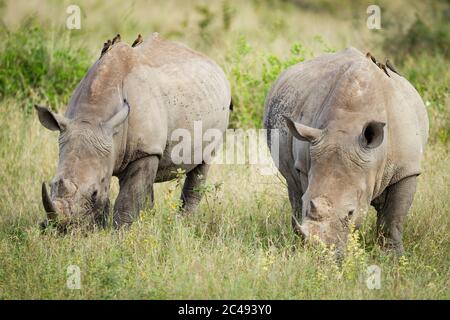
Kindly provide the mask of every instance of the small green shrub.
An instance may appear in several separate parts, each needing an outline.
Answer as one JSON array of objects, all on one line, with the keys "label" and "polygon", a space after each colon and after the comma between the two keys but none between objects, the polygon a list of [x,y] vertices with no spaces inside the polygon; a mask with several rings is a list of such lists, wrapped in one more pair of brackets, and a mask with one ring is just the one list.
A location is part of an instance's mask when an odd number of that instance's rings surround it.
[{"label": "small green shrub", "polygon": [[2,39],[0,45],[0,99],[15,98],[25,110],[29,111],[34,103],[46,103],[56,108],[63,103],[67,103],[70,95],[89,67],[91,59],[85,49],[72,47],[70,41],[70,34],[59,38],[57,34],[61,33],[56,30],[53,38],[51,33],[36,24],[33,19],[27,19],[17,31],[13,32],[1,26]]},{"label": "small green shrub", "polygon": [[230,28],[233,20],[236,14],[236,9],[232,6],[231,5],[228,0],[225,0],[222,4],[222,19],[223,29],[227,32]]},{"label": "small green shrub", "polygon": [[205,5],[197,5],[195,8],[199,16],[199,19],[197,23],[198,26],[199,38],[200,41],[198,45],[201,47],[208,48],[213,40],[213,36],[212,25],[214,22],[216,16],[215,12],[211,11],[209,7]]},{"label": "small green shrub", "polygon": [[398,25],[390,30],[389,34],[383,39],[383,48],[385,51],[398,59],[402,59],[408,56],[417,56],[426,53],[430,55],[443,55],[446,59],[450,58],[448,49],[450,45],[450,30],[448,26],[448,21],[450,13],[450,6],[448,1],[439,1],[434,3],[429,17],[423,17],[416,15],[415,20],[404,30],[402,25]]},{"label": "small green shrub", "polygon": [[408,57],[403,61],[401,69],[403,75],[410,81],[420,94],[427,108],[430,124],[430,141],[446,143],[450,142],[450,115],[448,87],[450,79],[449,73],[447,72],[448,60],[441,55],[430,56],[424,53],[415,57]]},{"label": "small green shrub", "polygon": [[388,19],[386,35],[383,39],[381,45],[389,58],[397,65],[400,72],[417,90],[421,96],[426,106],[430,122],[430,141],[446,143],[450,140],[450,117],[448,89],[449,77],[447,70],[448,69],[450,38],[450,30],[448,26],[448,20],[450,13],[450,2],[443,0],[430,1],[430,3],[427,10],[416,16],[412,22],[405,27],[399,19],[392,17]]},{"label": "small green shrub", "polygon": [[291,48],[290,55],[286,58],[282,58],[272,54],[257,55],[243,36],[241,36],[238,41],[234,54],[229,58],[229,62],[232,67],[229,77],[232,88],[233,101],[235,108],[231,115],[231,119],[230,123],[231,127],[252,127],[261,128],[263,115],[265,98],[272,85],[279,75],[288,67],[303,61],[310,53],[299,43],[294,43]]}]

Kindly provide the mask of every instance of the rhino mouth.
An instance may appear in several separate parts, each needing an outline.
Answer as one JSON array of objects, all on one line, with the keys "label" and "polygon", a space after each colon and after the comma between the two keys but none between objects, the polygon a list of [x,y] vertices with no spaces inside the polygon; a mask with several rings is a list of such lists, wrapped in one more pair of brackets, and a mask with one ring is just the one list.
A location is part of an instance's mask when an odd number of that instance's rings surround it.
[{"label": "rhino mouth", "polygon": [[[292,216],[292,224],[294,231],[300,238],[303,244],[312,243],[321,243],[329,247],[333,246],[337,249],[342,249],[346,244],[349,231],[349,227],[348,223],[341,223],[334,221],[316,221],[308,219],[302,219],[302,223],[294,216]],[[329,226],[335,226],[333,228]]]},{"label": "rhino mouth", "polygon": [[53,202],[46,187],[45,181],[42,184],[42,201],[46,214],[46,220],[40,224],[42,230],[46,229],[50,225],[56,226],[59,231],[66,232],[67,228],[71,223],[69,217],[73,216],[69,203],[63,199],[59,199]]},{"label": "rhino mouth", "polygon": [[106,209],[109,213],[109,201],[98,201],[94,203],[87,200],[82,209],[83,214],[77,214],[73,209],[72,203],[68,199],[60,198],[52,200],[47,189],[45,182],[42,182],[42,201],[46,214],[46,219],[40,224],[40,228],[43,232],[47,227],[52,226],[56,227],[59,232],[67,233],[68,229],[74,227],[79,227],[93,224],[106,225],[104,215]]}]

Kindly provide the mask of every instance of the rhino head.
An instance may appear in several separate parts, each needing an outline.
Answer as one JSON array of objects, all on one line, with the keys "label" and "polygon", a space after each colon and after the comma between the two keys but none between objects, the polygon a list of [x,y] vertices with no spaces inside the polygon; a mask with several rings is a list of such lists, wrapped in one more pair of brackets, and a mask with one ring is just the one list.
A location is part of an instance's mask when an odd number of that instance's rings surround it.
[{"label": "rhino head", "polygon": [[85,118],[69,119],[53,112],[42,106],[35,106],[41,124],[47,129],[60,132],[59,139],[59,159],[56,173],[50,184],[51,190],[49,194],[45,183],[42,184],[42,200],[47,216],[47,221],[40,227],[45,227],[48,222],[55,223],[59,229],[65,230],[68,225],[78,222],[85,221],[91,218],[98,223],[109,209],[109,194],[110,182],[115,163],[115,148],[114,137],[119,127],[126,119],[129,113],[129,104],[125,101],[125,106],[108,120],[104,122]]},{"label": "rhino head", "polygon": [[[309,127],[285,117],[288,128],[294,138],[293,151],[295,159],[295,167],[299,175],[303,175],[306,187],[302,196],[302,219],[294,219],[294,229],[307,241],[317,239],[327,245],[333,245],[340,251],[346,243],[351,223],[356,227],[360,226],[371,202],[376,186],[378,169],[386,157],[385,122],[369,119],[360,119],[356,121],[331,121],[321,129]],[[300,159],[300,148],[309,148],[309,159]]]}]

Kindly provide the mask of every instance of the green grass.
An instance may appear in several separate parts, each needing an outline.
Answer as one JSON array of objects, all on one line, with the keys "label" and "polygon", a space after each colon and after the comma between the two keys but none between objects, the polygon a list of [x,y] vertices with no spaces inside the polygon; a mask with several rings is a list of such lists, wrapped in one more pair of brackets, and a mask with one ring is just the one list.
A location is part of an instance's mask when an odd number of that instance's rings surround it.
[{"label": "green grass", "polygon": [[[0,205],[0,298],[262,298],[450,298],[448,288],[450,276],[448,262],[450,258],[449,237],[448,199],[450,195],[449,180],[448,147],[433,144],[427,151],[424,174],[420,177],[418,192],[406,225],[405,236],[406,258],[400,261],[380,251],[374,243],[374,212],[370,214],[358,241],[354,241],[342,266],[337,265],[329,252],[323,248],[302,247],[290,228],[290,211],[284,184],[277,177],[260,175],[255,168],[248,166],[214,166],[208,181],[208,185],[220,184],[220,188],[209,188],[197,214],[187,219],[178,219],[175,212],[179,189],[173,191],[176,181],[156,186],[156,208],[142,212],[141,218],[127,231],[116,232],[109,229],[86,233],[74,233],[63,237],[53,234],[41,235],[36,225],[43,217],[39,194],[40,182],[50,176],[54,170],[57,151],[55,134],[42,130],[36,118],[22,117],[13,104],[4,106],[0,122],[1,135],[8,139],[1,146],[0,188],[3,196]],[[368,266],[374,264],[382,268],[381,290],[368,290],[361,276]],[[81,267],[82,277],[81,290],[66,289],[66,268],[73,264]],[[113,195],[117,194],[117,184],[113,184]],[[247,181],[244,185],[236,181]]]},{"label": "green grass", "polygon": [[74,88],[86,72],[93,60],[88,57],[87,49],[75,47],[71,41],[70,34],[65,33],[62,38],[58,37],[61,30],[56,29],[51,32],[47,31],[32,18],[28,18],[19,29],[13,32],[4,27],[0,28],[3,35],[0,47],[0,98],[11,97],[16,99],[26,112],[31,111],[33,103],[40,102],[57,108],[61,106],[70,96]]},{"label": "green grass", "polygon": [[236,111],[231,114],[230,127],[240,128],[247,127],[258,128],[262,128],[263,107],[266,95],[277,78],[284,70],[290,66],[303,61],[307,58],[312,56],[312,53],[307,51],[300,43],[295,43],[291,46],[288,57],[281,58],[274,54],[270,53],[257,53],[250,45],[242,35],[237,41],[235,51],[227,60],[232,69],[229,72],[229,77],[232,87],[233,104],[236,106]]},{"label": "green grass", "polygon": [[[64,237],[51,233],[41,235],[37,226],[44,216],[40,196],[40,185],[55,173],[57,158],[57,135],[42,128],[30,107],[33,103],[47,103],[55,109],[62,110],[75,85],[98,54],[104,40],[118,32],[131,43],[137,33],[150,33],[156,29],[169,38],[185,42],[213,57],[224,69],[231,83],[235,105],[231,125],[235,127],[260,127],[265,94],[276,77],[288,66],[326,51],[334,51],[358,41],[356,37],[341,43],[353,25],[339,17],[332,17],[326,12],[335,12],[329,1],[318,2],[310,11],[286,3],[277,7],[274,2],[258,1],[244,3],[229,0],[206,6],[201,0],[193,7],[168,2],[157,4],[174,13],[170,20],[153,10],[142,10],[132,15],[132,6],[120,12],[106,5],[83,4],[85,29],[73,33],[48,23],[49,17],[43,12],[29,21],[27,30],[19,18],[17,28],[4,24],[0,39],[0,195],[0,299],[77,298],[232,298],[236,299],[271,298],[286,299],[335,298],[368,299],[389,298],[450,299],[450,259],[450,162],[447,56],[439,51],[431,55],[405,56],[400,60],[393,59],[399,69],[416,87],[427,105],[431,126],[430,137],[417,192],[404,232],[405,258],[398,259],[381,251],[374,241],[375,213],[371,210],[361,231],[354,233],[344,260],[339,265],[329,251],[321,247],[303,247],[292,232],[286,187],[280,176],[262,176],[254,166],[212,166],[203,202],[197,214],[184,219],[177,218],[176,212],[180,180],[157,185],[155,209],[143,211],[140,218],[128,231],[99,230],[87,233],[76,231]],[[368,265],[381,266],[381,290],[369,290],[364,281]],[[332,27],[335,39],[311,33],[301,37],[297,22],[316,27],[319,18],[325,34],[327,25]],[[81,290],[71,290],[66,287],[68,265],[78,265],[81,270]],[[16,12],[26,12],[28,7],[17,1],[7,3],[16,6]],[[117,195],[118,185],[113,181],[111,200]],[[56,10],[64,6],[52,2],[45,5]],[[144,18],[135,15],[142,11],[153,16]]]},{"label": "green grass", "polygon": [[442,55],[429,55],[424,53],[414,57],[407,57],[402,64],[402,73],[415,87],[418,91],[427,107],[430,123],[430,142],[433,143],[437,142],[450,143],[450,100],[449,93],[450,73],[446,71],[445,66],[450,62]]}]

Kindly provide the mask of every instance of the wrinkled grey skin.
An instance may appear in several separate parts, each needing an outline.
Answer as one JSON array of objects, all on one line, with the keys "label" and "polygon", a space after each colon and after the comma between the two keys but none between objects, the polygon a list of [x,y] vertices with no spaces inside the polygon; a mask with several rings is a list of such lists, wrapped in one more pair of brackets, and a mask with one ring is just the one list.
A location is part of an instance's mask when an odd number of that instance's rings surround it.
[{"label": "wrinkled grey skin", "polygon": [[403,253],[402,236],[404,219],[412,203],[416,187],[416,179],[421,171],[420,163],[428,135],[428,120],[424,104],[418,93],[407,80],[393,72],[385,73],[356,49],[350,48],[338,53],[325,55],[289,68],[276,81],[266,99],[264,124],[268,131],[268,143],[271,148],[273,143],[270,139],[270,129],[280,129],[280,159],[278,168],[287,181],[289,197],[293,211],[293,227],[305,240],[318,239],[328,245],[335,245],[338,250],[342,250],[346,243],[350,224],[360,227],[370,205],[374,206],[378,214],[377,226],[382,246]]},{"label": "wrinkled grey skin", "polygon": [[[201,121],[203,132],[212,127],[223,132],[227,129],[231,96],[228,82],[222,70],[212,60],[180,44],[163,40],[155,33],[151,38],[134,48],[122,42],[113,45],[90,69],[74,92],[64,116],[56,114],[43,107],[36,107],[40,121],[47,129],[60,131],[59,143],[60,147],[58,169],[51,183],[51,193],[43,186],[43,201],[49,221],[57,221],[62,228],[74,221],[94,218],[97,223],[104,224],[108,217],[110,180],[113,175],[119,177],[120,191],[115,203],[113,220],[115,228],[132,223],[144,206],[153,206],[153,183],[175,179],[177,169],[184,169],[188,174],[182,191],[183,211],[189,213],[195,210],[200,200],[200,194],[196,191],[206,179],[208,165],[204,163],[175,165],[171,158],[171,151],[178,141],[171,141],[170,136],[175,129],[183,128],[189,131],[193,142],[193,121]],[[204,142],[194,147],[202,149],[211,142]],[[221,142],[216,140],[213,145]]]}]

